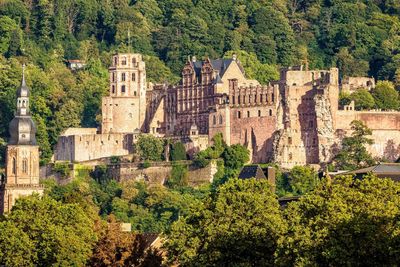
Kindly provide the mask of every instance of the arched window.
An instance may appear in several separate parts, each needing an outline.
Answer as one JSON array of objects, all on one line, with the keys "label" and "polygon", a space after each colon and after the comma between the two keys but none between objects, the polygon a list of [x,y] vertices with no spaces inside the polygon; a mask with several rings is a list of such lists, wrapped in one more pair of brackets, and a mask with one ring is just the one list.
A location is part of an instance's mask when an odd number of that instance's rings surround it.
[{"label": "arched window", "polygon": [[22,172],[26,174],[28,171],[28,163],[26,158],[24,158],[22,162]]},{"label": "arched window", "polygon": [[122,60],[122,65],[126,65],[127,64],[126,57],[123,57]]},{"label": "arched window", "polygon": [[125,85],[122,85],[121,88],[121,92],[124,93],[125,93],[126,89]]},{"label": "arched window", "polygon": [[16,172],[16,160],[14,157],[12,160],[12,174],[14,174],[15,176]]},{"label": "arched window", "polygon": [[213,115],[213,125],[216,125],[216,117],[217,116]]},{"label": "arched window", "polygon": [[223,123],[223,119],[221,114],[219,117],[219,124],[222,124]]}]

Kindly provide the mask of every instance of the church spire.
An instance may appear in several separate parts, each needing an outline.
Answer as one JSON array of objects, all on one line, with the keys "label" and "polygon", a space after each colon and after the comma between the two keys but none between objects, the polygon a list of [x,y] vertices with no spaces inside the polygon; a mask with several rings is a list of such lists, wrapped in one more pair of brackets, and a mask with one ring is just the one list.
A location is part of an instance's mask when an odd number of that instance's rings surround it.
[{"label": "church spire", "polygon": [[14,119],[11,122],[9,127],[10,135],[10,139],[9,144],[13,144],[36,145],[36,140],[35,136],[36,132],[36,128],[34,123],[30,115],[29,102],[30,90],[26,84],[25,77],[25,65],[23,65],[22,72],[22,76],[21,85],[17,91],[17,108]]}]

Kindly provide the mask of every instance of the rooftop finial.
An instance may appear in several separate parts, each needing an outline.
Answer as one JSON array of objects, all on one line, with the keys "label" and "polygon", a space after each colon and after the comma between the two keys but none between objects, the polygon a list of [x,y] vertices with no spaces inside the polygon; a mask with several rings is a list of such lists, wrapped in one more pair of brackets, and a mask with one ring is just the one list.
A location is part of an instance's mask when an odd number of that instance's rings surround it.
[{"label": "rooftop finial", "polygon": [[25,63],[23,63],[22,68],[22,85],[26,85],[25,78]]}]

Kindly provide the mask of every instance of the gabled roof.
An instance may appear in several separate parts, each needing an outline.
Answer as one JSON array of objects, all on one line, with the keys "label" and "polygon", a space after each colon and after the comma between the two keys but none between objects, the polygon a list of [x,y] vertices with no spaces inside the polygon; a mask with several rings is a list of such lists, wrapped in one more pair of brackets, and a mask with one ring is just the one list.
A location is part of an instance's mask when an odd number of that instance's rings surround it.
[{"label": "gabled roof", "polygon": [[355,174],[357,176],[361,176],[370,173],[376,175],[377,177],[384,178],[390,178],[396,181],[400,181],[400,163],[379,163],[378,165],[372,166],[370,167],[357,170],[341,173],[341,175]]},{"label": "gabled roof", "polygon": [[248,179],[252,178],[261,179],[267,179],[267,178],[262,170],[259,165],[251,165],[247,166],[244,166],[240,173],[238,177],[240,179]]},{"label": "gabled roof", "polygon": [[366,168],[361,169],[353,171],[350,173],[359,174],[365,173],[384,174],[399,174],[400,177],[400,164],[398,163],[380,163],[380,164]]},{"label": "gabled roof", "polygon": [[[211,65],[214,70],[218,71],[218,73],[222,78],[228,68],[235,60],[233,59],[217,59],[215,60],[210,60]],[[201,74],[201,70],[204,64],[204,61],[194,61],[196,62],[192,62],[196,75],[197,76],[199,76]],[[242,72],[244,73],[244,69],[239,65],[239,66]]]}]

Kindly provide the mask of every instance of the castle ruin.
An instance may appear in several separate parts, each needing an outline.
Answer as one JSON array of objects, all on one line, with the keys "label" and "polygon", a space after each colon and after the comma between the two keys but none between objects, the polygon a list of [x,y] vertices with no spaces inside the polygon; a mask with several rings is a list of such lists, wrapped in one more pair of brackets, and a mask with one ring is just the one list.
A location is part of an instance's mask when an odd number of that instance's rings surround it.
[{"label": "castle ruin", "polygon": [[263,86],[254,80],[247,79],[243,68],[238,58],[198,61],[194,58],[188,60],[183,69],[181,82],[177,85],[152,85],[146,83],[145,64],[140,54],[118,54],[113,57],[113,63],[109,70],[110,76],[110,94],[102,100],[102,122],[101,129],[68,129],[60,136],[56,149],[55,160],[74,161],[84,161],[105,157],[127,155],[133,152],[134,143],[139,133],[152,134],[156,136],[183,141],[190,155],[212,144],[212,137],[221,132],[227,144],[242,144],[250,150],[252,161],[256,163],[273,161],[285,168],[290,168],[296,165],[321,164],[329,162],[340,147],[341,139],[345,136],[351,134],[350,123],[354,120],[362,120],[373,132],[374,144],[368,148],[374,156],[391,160],[400,156],[400,111],[356,111],[351,105],[339,110],[338,101],[341,88],[355,90],[363,86],[374,86],[373,79],[365,78],[346,79],[344,84],[339,83],[339,69],[321,70],[309,70],[301,66],[283,69],[280,73],[280,79]]}]

